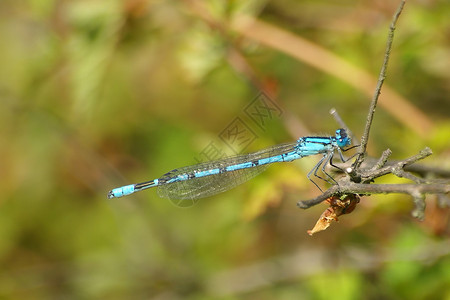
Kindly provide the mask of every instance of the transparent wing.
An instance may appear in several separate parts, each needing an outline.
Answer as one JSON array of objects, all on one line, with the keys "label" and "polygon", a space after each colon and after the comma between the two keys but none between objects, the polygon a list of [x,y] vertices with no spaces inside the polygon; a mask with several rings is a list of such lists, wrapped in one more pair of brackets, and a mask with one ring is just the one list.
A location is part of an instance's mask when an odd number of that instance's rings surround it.
[{"label": "transparent wing", "polygon": [[[228,190],[249,180],[265,170],[268,165],[259,165],[259,166],[211,175],[162,185],[158,186],[158,192],[159,196],[170,199],[191,200],[202,198],[217,194]],[[277,145],[254,153],[234,156],[215,161],[208,162],[173,170],[161,177],[160,179],[167,179],[186,174],[192,174],[203,171],[219,168],[223,168],[238,164],[279,155],[293,151],[297,143],[290,143]],[[183,206],[194,204],[192,201],[185,205],[180,201],[175,204]]]}]

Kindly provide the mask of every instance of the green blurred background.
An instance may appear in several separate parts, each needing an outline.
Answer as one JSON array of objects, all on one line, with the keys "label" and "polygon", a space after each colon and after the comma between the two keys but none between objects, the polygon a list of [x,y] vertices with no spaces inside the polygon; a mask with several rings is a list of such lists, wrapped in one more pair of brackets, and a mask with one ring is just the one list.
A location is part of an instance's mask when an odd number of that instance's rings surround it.
[{"label": "green blurred background", "polygon": [[[328,112],[334,106],[358,137],[362,134],[372,86],[349,84],[345,79],[355,74],[341,68],[331,59],[321,70],[313,62],[325,62],[313,52],[296,47],[297,38],[309,40],[315,47],[376,78],[382,61],[389,24],[399,1],[155,1],[137,0],[115,1],[0,1],[0,299],[450,299],[450,269],[449,208],[438,208],[436,197],[428,196],[425,222],[411,218],[412,200],[403,194],[365,197],[353,213],[342,217],[327,230],[311,237],[306,234],[327,206],[323,205],[304,211],[298,209],[295,202],[317,196],[319,192],[306,178],[306,173],[316,164],[316,157],[271,167],[268,171],[236,189],[202,200],[190,209],[177,207],[151,190],[121,199],[106,200],[107,191],[115,187],[156,178],[172,169],[191,164],[211,142],[226,148],[218,137],[237,116],[252,126],[256,138],[244,151],[252,151],[314,133],[333,133],[338,126]],[[368,153],[377,158],[389,146],[395,160],[412,156],[428,145],[435,153],[421,163],[450,169],[450,6],[447,0],[408,1],[398,25],[385,87],[394,90],[395,97],[382,99],[376,113]],[[262,128],[255,127],[245,115],[245,109],[263,90],[281,111]],[[243,15],[289,34],[284,42],[271,47],[273,33],[263,30],[262,40],[249,38],[250,31],[235,29],[234,21]],[[289,47],[302,58],[294,57],[276,47]],[[388,176],[379,183],[405,182]],[[336,77],[335,73],[343,72],[344,79]]]}]

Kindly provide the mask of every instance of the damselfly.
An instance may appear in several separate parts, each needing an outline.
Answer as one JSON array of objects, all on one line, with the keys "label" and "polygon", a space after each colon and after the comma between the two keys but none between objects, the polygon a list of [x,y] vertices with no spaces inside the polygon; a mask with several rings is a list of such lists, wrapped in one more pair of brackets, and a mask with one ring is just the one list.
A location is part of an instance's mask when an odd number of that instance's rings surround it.
[{"label": "damselfly", "polygon": [[[207,197],[226,191],[249,180],[266,169],[269,164],[280,162],[288,162],[311,155],[322,154],[322,158],[306,176],[320,189],[318,185],[311,179],[311,174],[330,183],[337,183],[332,177],[324,171],[328,164],[332,164],[333,153],[338,152],[342,161],[344,161],[342,151],[352,143],[345,129],[337,129],[334,136],[325,137],[321,136],[301,137],[294,143],[289,143],[273,146],[257,152],[229,157],[218,160],[206,162],[173,170],[156,179],[150,181],[128,185],[111,190],[108,194],[108,198],[116,198],[129,195],[149,188],[156,187],[160,197],[172,199],[191,200]],[[317,173],[322,165],[321,171],[327,178],[320,177]]]}]

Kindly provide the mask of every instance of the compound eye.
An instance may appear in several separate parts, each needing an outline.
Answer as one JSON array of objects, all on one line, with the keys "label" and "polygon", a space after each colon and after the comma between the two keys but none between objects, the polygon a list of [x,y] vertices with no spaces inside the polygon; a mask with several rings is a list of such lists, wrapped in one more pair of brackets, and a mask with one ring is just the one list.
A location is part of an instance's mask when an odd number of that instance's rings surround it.
[{"label": "compound eye", "polygon": [[345,129],[338,129],[336,132],[336,138],[340,140],[341,140],[347,137],[347,134]]}]

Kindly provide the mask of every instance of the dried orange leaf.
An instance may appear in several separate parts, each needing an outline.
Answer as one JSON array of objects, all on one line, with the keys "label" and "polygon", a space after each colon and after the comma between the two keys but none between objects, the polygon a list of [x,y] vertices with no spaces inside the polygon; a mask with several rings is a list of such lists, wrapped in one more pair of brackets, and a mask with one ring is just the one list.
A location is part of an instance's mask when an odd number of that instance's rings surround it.
[{"label": "dried orange leaf", "polygon": [[313,229],[306,231],[311,236],[315,233],[325,230],[329,227],[332,221],[338,221],[338,217],[341,215],[351,213],[359,202],[359,196],[355,194],[348,194],[340,196],[332,196],[325,201],[328,202],[330,206],[323,212],[319,219],[316,223]]}]

